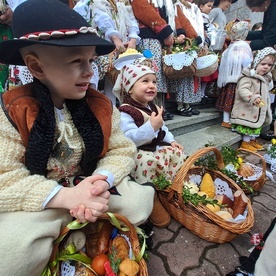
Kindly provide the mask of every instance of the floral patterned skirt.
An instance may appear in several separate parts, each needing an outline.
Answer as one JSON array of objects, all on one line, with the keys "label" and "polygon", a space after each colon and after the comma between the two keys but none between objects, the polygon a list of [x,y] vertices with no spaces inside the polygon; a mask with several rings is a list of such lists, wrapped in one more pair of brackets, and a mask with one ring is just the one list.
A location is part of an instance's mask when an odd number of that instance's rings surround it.
[{"label": "floral patterned skirt", "polygon": [[155,178],[163,174],[166,176],[169,181],[173,179],[180,168],[184,162],[186,155],[182,151],[175,147],[167,146],[163,146],[153,152],[149,151],[139,150],[134,158],[135,160],[135,168],[131,171],[131,175],[135,180],[137,182],[141,184],[147,182],[151,182]]},{"label": "floral patterned skirt", "polygon": [[252,128],[245,126],[234,124],[232,124],[231,127],[232,127],[232,131],[235,131],[241,134],[250,136],[257,137],[260,135],[262,127],[256,128]]}]

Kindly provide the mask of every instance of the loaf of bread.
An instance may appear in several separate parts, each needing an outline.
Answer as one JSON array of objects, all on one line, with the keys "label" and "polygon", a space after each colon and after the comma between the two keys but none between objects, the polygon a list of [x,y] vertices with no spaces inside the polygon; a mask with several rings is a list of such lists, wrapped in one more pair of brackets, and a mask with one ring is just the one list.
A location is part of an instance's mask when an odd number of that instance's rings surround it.
[{"label": "loaf of bread", "polygon": [[252,167],[248,164],[244,163],[241,163],[239,169],[237,171],[238,175],[245,177],[249,177],[253,175],[254,175],[254,171]]}]

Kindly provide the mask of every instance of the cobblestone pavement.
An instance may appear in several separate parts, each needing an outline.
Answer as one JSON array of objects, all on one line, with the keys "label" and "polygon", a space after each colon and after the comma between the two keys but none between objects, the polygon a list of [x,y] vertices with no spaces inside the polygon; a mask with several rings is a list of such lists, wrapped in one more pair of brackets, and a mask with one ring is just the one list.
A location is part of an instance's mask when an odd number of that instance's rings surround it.
[{"label": "cobblestone pavement", "polygon": [[[164,276],[168,275],[173,276],[193,276],[206,275],[211,276],[220,275],[224,275],[233,270],[235,266],[239,265],[238,256],[249,256],[248,250],[253,247],[250,243],[251,235],[258,232],[264,233],[271,221],[276,215],[276,184],[267,178],[266,183],[262,189],[250,196],[255,217],[255,222],[249,233],[239,235],[229,243],[219,244],[209,242],[202,239],[195,235],[179,223],[173,220],[169,226],[163,229],[155,228],[153,237],[154,243],[153,248],[149,254],[148,269],[150,276]],[[266,149],[270,142],[260,139]],[[260,163],[260,159],[256,157],[251,162],[255,164]],[[262,155],[266,153],[266,150],[258,152]],[[266,169],[270,171],[269,164]],[[276,174],[273,175],[276,181]]]}]

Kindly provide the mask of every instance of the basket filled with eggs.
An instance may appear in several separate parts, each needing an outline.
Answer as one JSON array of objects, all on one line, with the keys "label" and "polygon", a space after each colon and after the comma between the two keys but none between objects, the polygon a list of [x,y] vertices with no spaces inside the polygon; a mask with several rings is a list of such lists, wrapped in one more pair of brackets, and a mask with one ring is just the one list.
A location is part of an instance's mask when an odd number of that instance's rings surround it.
[{"label": "basket filled with eggs", "polygon": [[69,275],[82,276],[102,276],[106,275],[115,276],[123,276],[127,275],[140,276],[148,276],[146,261],[142,258],[145,252],[145,241],[140,250],[140,244],[143,237],[142,232],[139,232],[139,238],[137,233],[138,229],[131,224],[128,219],[121,215],[109,212],[104,214],[94,223],[80,223],[76,220],[71,222],[61,231],[60,235],[54,242],[53,250],[48,265],[41,276],[56,275],[65,276]]},{"label": "basket filled with eggs", "polygon": [[224,168],[223,158],[219,150],[214,147],[207,147],[197,151],[186,160],[178,172],[171,185],[164,190],[158,190],[159,198],[163,205],[175,220],[179,222],[188,229],[201,238],[214,243],[223,243],[231,241],[238,235],[248,232],[254,223],[254,215],[250,200],[239,186],[231,179],[218,170],[212,170],[202,166],[196,166],[195,163],[198,159],[211,152],[215,155],[215,160],[219,168]]}]

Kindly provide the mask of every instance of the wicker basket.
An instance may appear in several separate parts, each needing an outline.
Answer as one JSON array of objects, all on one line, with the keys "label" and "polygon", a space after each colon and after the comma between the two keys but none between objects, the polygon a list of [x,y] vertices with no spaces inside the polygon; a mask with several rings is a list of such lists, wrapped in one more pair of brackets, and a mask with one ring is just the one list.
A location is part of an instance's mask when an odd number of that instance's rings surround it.
[{"label": "wicker basket", "polygon": [[[244,161],[248,161],[248,164],[250,164],[257,175],[255,178],[249,179],[244,179],[244,180],[248,185],[252,187],[254,191],[259,191],[264,185],[266,181],[266,162],[264,158],[259,154],[245,149],[239,148],[237,151],[238,155],[243,158]],[[252,164],[250,158],[252,157],[257,157],[260,161],[260,167]],[[247,189],[243,189],[245,193],[251,193]]]},{"label": "wicker basket", "polygon": [[[174,63],[172,60],[173,54],[175,57],[176,55],[178,60],[182,60],[185,59],[185,53],[189,53],[185,51],[185,52],[170,54],[163,56],[162,62],[163,64],[163,71],[165,76],[169,79],[181,79],[187,77],[191,77],[195,75],[196,69],[196,59],[197,53],[195,57],[191,52],[190,53],[186,55],[187,60],[187,65],[183,65],[178,68],[174,67]],[[185,38],[185,41],[186,47],[185,47],[187,50],[192,47],[192,40],[188,38]],[[169,62],[165,60],[167,60],[168,58]]]},{"label": "wicker basket", "polygon": [[[119,233],[127,235],[131,244],[132,250],[136,260],[138,263],[140,268],[138,276],[148,276],[148,272],[146,263],[142,255],[143,255],[140,249],[140,245],[135,227],[131,224],[127,218],[121,215],[114,213],[107,213],[100,216],[96,223],[103,221],[110,221],[114,226],[114,227],[118,228]],[[79,229],[74,227],[65,227],[61,232],[59,237],[55,241],[52,253],[50,258],[49,265],[52,275],[59,275],[57,267],[59,264],[59,260],[58,262],[57,257],[60,247],[59,249],[61,243],[66,235],[71,231]],[[86,226],[82,228],[85,234],[89,234],[87,231]],[[87,225],[87,226],[89,230],[89,225]]]},{"label": "wicker basket", "polygon": [[218,67],[218,59],[213,63],[203,68],[200,68],[198,64],[199,63],[200,63],[206,58],[208,58],[208,55],[200,57],[198,57],[196,61],[197,61],[196,72],[195,71],[195,76],[200,77],[204,77],[212,75],[217,69]]},{"label": "wicker basket", "polygon": [[170,188],[165,191],[158,191],[159,197],[163,205],[175,220],[179,222],[195,234],[204,239],[211,242],[220,243],[228,242],[235,238],[238,235],[248,232],[254,223],[254,215],[250,200],[247,205],[248,213],[245,221],[241,223],[237,223],[229,222],[225,220],[209,210],[206,206],[202,205],[195,206],[191,203],[185,204],[182,198],[183,184],[184,180],[188,180],[189,175],[194,174],[199,175],[204,170],[210,174],[214,180],[214,178],[219,178],[226,182],[232,190],[233,192],[241,188],[233,181],[233,180],[227,177],[219,171],[215,171],[194,166],[194,162],[209,152],[214,152],[215,154],[217,163],[220,168],[224,168],[223,159],[219,150],[214,147],[207,147],[198,151],[187,159],[178,172]]}]

